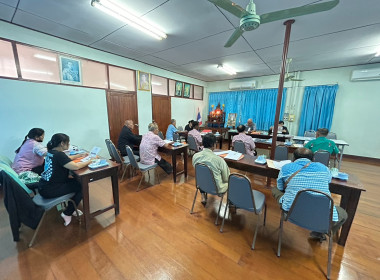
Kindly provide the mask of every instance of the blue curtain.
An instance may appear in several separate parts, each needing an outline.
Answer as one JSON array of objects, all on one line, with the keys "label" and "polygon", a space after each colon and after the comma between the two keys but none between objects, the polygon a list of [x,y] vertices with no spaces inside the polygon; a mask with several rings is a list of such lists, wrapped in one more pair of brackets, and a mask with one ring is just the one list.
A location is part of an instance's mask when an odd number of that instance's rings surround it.
[{"label": "blue curtain", "polygon": [[334,110],[336,94],[338,89],[338,84],[333,86],[321,86],[305,87],[302,109],[298,134],[299,136],[303,136],[305,131],[310,130],[316,130],[319,128],[325,128],[330,129],[331,127]]},{"label": "blue curtain", "polygon": [[[209,113],[212,109],[211,105],[217,106],[219,104],[225,104],[226,120],[226,126],[229,113],[237,113],[237,124],[245,124],[249,118],[252,118],[257,127],[258,130],[268,130],[270,126],[274,123],[275,114],[278,89],[262,89],[260,90],[239,91],[217,92],[213,92],[209,94]],[[282,119],[286,101],[286,94],[287,90],[286,87],[283,91],[282,103],[281,106],[280,119]]]}]

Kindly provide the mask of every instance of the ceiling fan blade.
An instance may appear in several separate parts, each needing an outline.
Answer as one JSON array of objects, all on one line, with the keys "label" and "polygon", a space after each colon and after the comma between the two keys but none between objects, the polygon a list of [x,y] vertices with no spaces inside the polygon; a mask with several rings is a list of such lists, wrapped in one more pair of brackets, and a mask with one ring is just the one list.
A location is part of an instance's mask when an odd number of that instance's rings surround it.
[{"label": "ceiling fan blade", "polygon": [[229,0],[207,0],[210,2],[231,13],[236,16],[240,18],[244,16],[249,15],[249,13],[244,9],[240,6],[233,2]]},{"label": "ceiling fan blade", "polygon": [[312,5],[308,5],[290,9],[273,12],[261,15],[260,16],[260,20],[261,24],[262,24],[279,20],[291,18],[308,14],[316,13],[329,10],[333,8],[338,5],[339,1],[340,0],[332,0],[334,1],[323,2],[325,3],[320,3]]},{"label": "ceiling fan blade", "polygon": [[243,33],[245,31],[241,30],[238,26],[238,28],[236,28],[234,32],[231,36],[227,42],[224,46],[224,47],[228,48],[226,47],[231,47],[235,42]]},{"label": "ceiling fan blade", "polygon": [[289,79],[292,81],[304,81],[304,79]]}]

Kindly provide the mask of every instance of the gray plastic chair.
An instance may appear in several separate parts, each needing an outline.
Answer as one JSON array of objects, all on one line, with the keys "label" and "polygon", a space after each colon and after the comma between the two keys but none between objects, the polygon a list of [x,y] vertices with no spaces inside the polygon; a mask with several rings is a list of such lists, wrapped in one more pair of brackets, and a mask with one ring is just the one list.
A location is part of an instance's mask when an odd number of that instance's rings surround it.
[{"label": "gray plastic chair", "polygon": [[32,247],[40,228],[46,214],[46,212],[58,205],[64,203],[71,201],[73,204],[77,215],[77,219],[81,222],[79,214],[77,210],[77,207],[75,203],[71,198],[76,194],[74,193],[71,193],[55,198],[44,198],[39,194],[35,195],[33,198],[33,202],[37,205],[42,207],[45,211],[42,216],[39,223],[29,244],[29,247]]},{"label": "gray plastic chair", "polygon": [[229,176],[229,184],[227,196],[227,205],[226,205],[220,232],[223,232],[224,225],[226,213],[228,208],[231,204],[239,209],[243,209],[255,213],[257,216],[257,220],[256,227],[252,244],[251,249],[254,250],[258,230],[259,226],[260,216],[264,211],[263,225],[265,226],[266,218],[266,210],[265,195],[258,191],[251,189],[251,182],[246,176],[236,173]]},{"label": "gray plastic chair", "polygon": [[334,203],[332,197],[320,191],[310,189],[306,189],[298,192],[289,211],[287,212],[282,209],[281,216],[277,256],[280,257],[281,252],[281,248],[283,225],[283,221],[289,221],[294,224],[303,228],[320,233],[327,234],[329,238],[328,253],[327,279],[330,279],[331,265],[332,235],[332,227],[333,207]]},{"label": "gray plastic chair", "polygon": [[173,141],[175,142],[180,141],[180,137],[178,133],[173,133]]},{"label": "gray plastic chair", "polygon": [[163,134],[160,130],[158,133],[158,135],[163,141],[165,139]]},{"label": "gray plastic chair", "polygon": [[337,136],[336,133],[332,132],[329,132],[326,138],[328,139],[332,139],[337,140]]},{"label": "gray plastic chair", "polygon": [[183,131],[183,127],[181,126],[180,125],[177,129],[179,130],[177,131]]},{"label": "gray plastic chair", "polygon": [[244,142],[240,141],[235,141],[233,144],[234,151],[244,154],[246,154],[246,148]]},{"label": "gray plastic chair", "polygon": [[196,141],[194,137],[190,135],[188,135],[188,139],[187,139],[189,146],[189,150],[195,152],[193,153],[199,152],[199,149],[196,143]]},{"label": "gray plastic chair", "polygon": [[216,195],[220,197],[221,197],[218,212],[216,217],[215,224],[216,226],[218,223],[218,219],[223,199],[225,192],[221,193],[219,192],[212,172],[208,166],[204,164],[200,163],[201,164],[196,164],[195,168],[196,186],[196,191],[193,202],[192,207],[189,214],[193,214],[193,210],[197,195],[199,189],[203,191],[207,194]]},{"label": "gray plastic chair", "polygon": [[[122,158],[119,152],[114,144],[110,140],[110,145],[111,153],[115,161],[121,165],[122,167],[123,172],[122,174],[121,181],[123,181],[126,171],[131,164],[130,161],[129,157],[125,156],[127,157]],[[139,157],[135,155],[134,154],[134,158],[139,161]]]},{"label": "gray plastic chair", "polygon": [[[127,144],[126,149],[130,162],[131,166],[135,169],[140,171],[142,174],[139,184],[136,190],[137,193],[139,191],[142,180],[144,178],[145,172],[146,174],[147,172],[150,179],[150,175],[149,171],[156,168],[158,166],[157,163],[156,163],[152,165],[148,165],[137,162],[131,148],[130,148]],[[158,171],[156,169],[155,173],[157,177],[158,183],[160,183]]]},{"label": "gray plastic chair", "polygon": [[304,132],[304,137],[314,137],[315,139],[316,135],[316,132],[313,130],[309,130]]},{"label": "gray plastic chair", "polygon": [[319,162],[323,164],[328,167],[329,166],[330,154],[328,151],[320,150],[314,153],[313,161],[315,162]]},{"label": "gray plastic chair", "polygon": [[113,155],[112,148],[111,150],[111,145],[114,145],[112,141],[109,139],[105,139],[105,144],[106,142],[107,149],[109,153],[111,160],[115,161],[115,159]]},{"label": "gray plastic chair", "polygon": [[0,155],[0,162],[1,162],[9,166],[13,165],[12,164],[12,161],[6,156],[2,155]]},{"label": "gray plastic chair", "polygon": [[276,146],[274,160],[280,160],[278,161],[284,160],[288,160],[288,147],[286,146]]}]

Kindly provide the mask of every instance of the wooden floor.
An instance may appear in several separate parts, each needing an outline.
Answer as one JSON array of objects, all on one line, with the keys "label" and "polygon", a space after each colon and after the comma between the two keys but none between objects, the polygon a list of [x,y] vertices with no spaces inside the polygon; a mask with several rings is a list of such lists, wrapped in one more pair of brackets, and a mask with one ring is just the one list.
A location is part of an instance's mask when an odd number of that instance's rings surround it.
[{"label": "wooden floor", "polygon": [[[115,219],[112,210],[92,221],[89,233],[76,221],[65,228],[58,212],[54,209],[49,212],[33,248],[28,249],[27,245],[34,231],[26,227],[21,227],[21,241],[17,243],[13,242],[7,214],[3,202],[3,193],[0,191],[0,279],[265,279],[325,279],[327,256],[327,242],[321,243],[307,239],[309,232],[289,223],[285,223],[283,244],[281,258],[276,257],[277,240],[280,212],[268,189],[264,189],[264,181],[262,177],[249,175],[254,188],[265,193],[268,206],[267,225],[259,231],[255,250],[250,250],[256,219],[255,215],[239,210],[226,222],[224,233],[219,233],[219,226],[214,225],[218,200],[210,197],[207,206],[203,208],[198,195],[193,216],[189,213],[195,191],[194,170],[190,164],[189,176],[185,181],[183,174],[177,184],[172,183],[172,178],[159,170],[162,183],[135,193],[140,176],[120,184],[120,215]],[[332,279],[380,279],[380,180],[380,166],[344,160],[342,170],[357,175],[367,189],[362,195],[356,215],[345,248],[333,243]],[[90,191],[92,210],[105,205],[111,201],[110,179],[91,183]],[[145,181],[144,186],[152,185]],[[338,195],[334,199],[339,200]]]}]

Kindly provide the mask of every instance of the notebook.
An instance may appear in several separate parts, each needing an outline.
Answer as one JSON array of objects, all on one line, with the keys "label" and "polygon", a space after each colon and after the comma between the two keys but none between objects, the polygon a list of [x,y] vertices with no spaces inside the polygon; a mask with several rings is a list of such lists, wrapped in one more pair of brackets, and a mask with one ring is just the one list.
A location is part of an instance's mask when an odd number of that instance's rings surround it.
[{"label": "notebook", "polygon": [[94,158],[97,156],[101,149],[100,147],[95,147],[97,146],[93,147],[89,154],[89,155],[82,159],[81,158],[81,162],[84,162]]}]

